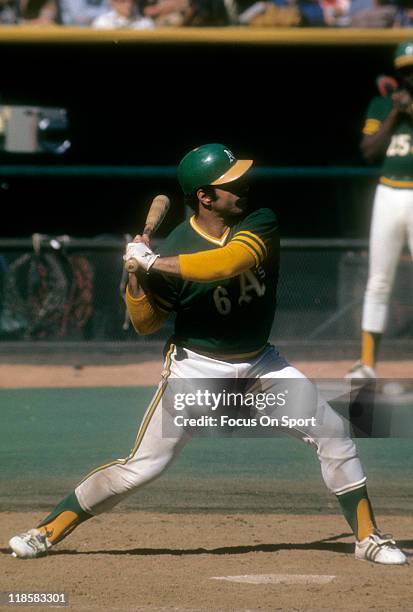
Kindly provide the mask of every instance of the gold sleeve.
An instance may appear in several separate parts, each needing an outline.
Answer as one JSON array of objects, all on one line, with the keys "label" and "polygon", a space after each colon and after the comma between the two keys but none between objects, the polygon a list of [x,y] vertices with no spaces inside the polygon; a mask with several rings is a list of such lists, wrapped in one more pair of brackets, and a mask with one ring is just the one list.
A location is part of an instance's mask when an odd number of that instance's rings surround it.
[{"label": "gold sleeve", "polygon": [[181,273],[183,279],[197,282],[208,282],[227,279],[236,276],[249,269],[254,267],[260,263],[259,259],[254,251],[249,244],[239,241],[234,238],[226,246],[219,248],[200,252],[192,254],[180,255],[179,258]]},{"label": "gold sleeve", "polygon": [[367,119],[361,132],[365,135],[372,135],[376,133],[380,128],[381,127],[381,123],[379,120],[375,119]]},{"label": "gold sleeve", "polygon": [[131,296],[127,286],[126,291],[126,302],[129,315],[134,328],[141,335],[148,335],[157,331],[161,328],[169,313],[164,312],[152,304],[146,295],[136,298]]}]

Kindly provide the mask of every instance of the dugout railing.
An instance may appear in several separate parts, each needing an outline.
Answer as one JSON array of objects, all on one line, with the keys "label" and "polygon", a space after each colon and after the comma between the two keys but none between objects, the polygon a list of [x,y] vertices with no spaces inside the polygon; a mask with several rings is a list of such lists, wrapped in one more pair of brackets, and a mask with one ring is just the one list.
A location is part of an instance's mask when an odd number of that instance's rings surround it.
[{"label": "dugout railing", "polygon": [[[128,178],[137,179],[176,179],[176,166],[124,166],[104,165],[42,164],[0,164],[0,177],[4,179],[11,178],[62,178],[66,177],[75,178],[102,178],[109,177],[115,179],[124,179]],[[254,168],[250,173],[259,181],[278,179],[302,179],[306,178],[317,179],[356,179],[360,177],[375,178],[379,176],[380,169],[376,166],[309,166],[293,166],[261,167]]]},{"label": "dugout railing", "polygon": [[[9,216],[7,236],[24,236],[38,230],[47,233],[68,233],[72,235],[91,236],[108,232],[115,233],[134,230],[142,225],[150,201],[158,192],[170,195],[172,205],[164,222],[158,232],[163,238],[185,215],[183,200],[176,175],[176,166],[126,165],[50,164],[34,163],[4,164],[0,165],[0,187]],[[258,166],[251,171],[253,196],[257,202],[276,206],[283,235],[301,237],[367,237],[370,209],[380,168],[360,165],[343,166],[285,165],[281,166]]]}]

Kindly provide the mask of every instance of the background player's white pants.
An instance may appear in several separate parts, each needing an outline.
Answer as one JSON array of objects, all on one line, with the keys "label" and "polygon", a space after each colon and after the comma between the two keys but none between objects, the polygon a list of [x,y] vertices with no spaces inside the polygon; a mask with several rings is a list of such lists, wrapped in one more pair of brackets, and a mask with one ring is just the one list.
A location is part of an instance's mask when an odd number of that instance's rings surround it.
[{"label": "background player's white pants", "polygon": [[362,330],[379,333],[384,331],[387,320],[389,300],[402,247],[407,239],[412,256],[413,254],[413,189],[400,189],[379,185],[376,190],[371,223],[370,236],[369,275],[364,300],[362,320]]},{"label": "background player's white pants", "polygon": [[[158,477],[179,453],[190,438],[182,427],[173,426],[174,410],[169,406],[162,405],[161,399],[168,385],[174,385],[173,379],[215,378],[248,379],[259,379],[262,385],[270,384],[275,393],[286,386],[285,379],[300,379],[296,396],[290,398],[282,413],[294,418],[314,416],[321,427],[304,427],[287,430],[291,435],[314,445],[321,463],[322,475],[326,485],[332,492],[341,493],[363,485],[365,478],[354,443],[346,434],[342,419],[323,401],[318,404],[305,399],[314,394],[312,384],[301,372],[290,366],[271,345],[258,357],[246,363],[233,364],[206,357],[185,349],[177,349],[173,344],[166,359],[162,381],[143,419],[134,448],[129,457],[99,468],[87,476],[75,489],[80,504],[85,511],[95,514],[111,509],[131,492]],[[173,437],[166,437],[165,431],[173,431]]]}]

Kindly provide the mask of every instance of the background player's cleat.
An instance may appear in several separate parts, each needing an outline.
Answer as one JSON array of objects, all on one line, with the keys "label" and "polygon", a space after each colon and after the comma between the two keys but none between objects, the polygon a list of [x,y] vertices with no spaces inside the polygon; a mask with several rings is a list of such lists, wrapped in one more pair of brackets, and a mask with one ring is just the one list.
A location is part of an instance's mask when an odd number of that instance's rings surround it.
[{"label": "background player's cleat", "polygon": [[376,373],[374,369],[364,364],[360,360],[354,364],[354,365],[345,376],[346,379],[376,379],[377,377]]},{"label": "background player's cleat", "polygon": [[377,532],[364,539],[356,542],[355,553],[356,560],[365,560],[380,564],[393,565],[402,565],[407,563],[407,559],[403,552],[396,546],[396,544],[391,535],[385,535]]},{"label": "background player's cleat", "polygon": [[9,545],[13,552],[13,556],[23,558],[34,558],[45,554],[52,545],[45,535],[41,534],[40,530],[34,529],[29,530],[29,531],[13,537],[9,540]]}]

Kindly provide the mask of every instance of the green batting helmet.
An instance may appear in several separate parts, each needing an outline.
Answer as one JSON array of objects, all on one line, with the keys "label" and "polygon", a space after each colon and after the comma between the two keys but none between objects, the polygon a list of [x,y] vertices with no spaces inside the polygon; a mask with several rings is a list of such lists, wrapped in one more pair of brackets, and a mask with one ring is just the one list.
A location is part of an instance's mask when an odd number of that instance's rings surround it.
[{"label": "green batting helmet", "polygon": [[200,146],[188,152],[178,165],[178,179],[185,195],[189,194],[199,187],[209,185],[219,185],[233,181],[241,177],[253,165],[253,160],[237,160],[229,148],[221,144],[214,143]]},{"label": "green batting helmet", "polygon": [[395,68],[398,69],[413,65],[413,41],[407,41],[409,42],[404,42],[398,45],[395,53],[394,62]]}]

